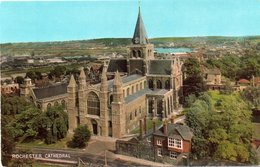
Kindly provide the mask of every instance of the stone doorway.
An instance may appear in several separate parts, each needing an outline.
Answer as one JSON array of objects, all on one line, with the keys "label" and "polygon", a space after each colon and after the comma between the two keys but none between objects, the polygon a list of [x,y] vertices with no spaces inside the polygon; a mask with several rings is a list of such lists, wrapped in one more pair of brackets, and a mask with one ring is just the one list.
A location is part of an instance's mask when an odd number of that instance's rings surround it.
[{"label": "stone doorway", "polygon": [[93,133],[94,135],[98,135],[98,125],[96,121],[97,120],[93,120],[91,121],[92,123],[92,127]]},{"label": "stone doorway", "polygon": [[108,128],[109,136],[112,137],[112,121],[110,121],[108,122],[109,126]]}]

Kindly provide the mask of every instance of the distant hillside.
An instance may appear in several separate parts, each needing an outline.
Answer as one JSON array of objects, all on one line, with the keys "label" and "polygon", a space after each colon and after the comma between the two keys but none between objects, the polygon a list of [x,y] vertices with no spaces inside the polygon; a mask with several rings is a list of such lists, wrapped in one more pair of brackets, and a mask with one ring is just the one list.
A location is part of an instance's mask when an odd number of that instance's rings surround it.
[{"label": "distant hillside", "polygon": [[[105,38],[103,39],[98,39],[84,40],[72,41],[50,42],[39,42],[17,43],[10,43],[0,44],[1,55],[9,55],[11,56],[22,55],[59,56],[87,55],[97,55],[106,53],[106,54],[115,52],[123,54],[127,54],[127,45],[131,44],[131,38]],[[159,46],[164,45],[168,43],[174,43],[176,47],[181,46],[191,47],[195,47],[201,43],[211,45],[213,45],[236,42],[236,41],[241,42],[247,41],[255,43],[260,42],[260,36],[238,37],[230,37],[214,36],[209,37],[176,37],[154,38],[149,40],[156,45],[154,46]]]}]

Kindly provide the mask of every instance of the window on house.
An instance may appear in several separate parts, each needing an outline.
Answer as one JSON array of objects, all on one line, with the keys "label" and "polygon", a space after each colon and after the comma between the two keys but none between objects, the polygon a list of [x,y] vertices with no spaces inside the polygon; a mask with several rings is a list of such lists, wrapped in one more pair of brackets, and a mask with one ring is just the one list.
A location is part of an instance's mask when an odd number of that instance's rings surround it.
[{"label": "window on house", "polygon": [[162,140],[157,140],[157,145],[160,146],[162,145]]},{"label": "window on house", "polygon": [[177,148],[182,148],[182,140],[178,139],[170,138],[168,138],[168,147]]},{"label": "window on house", "polygon": [[157,150],[157,155],[161,157],[162,157],[162,150],[163,149],[159,148]]},{"label": "window on house", "polygon": [[170,158],[171,159],[176,159],[177,157],[177,153],[175,152],[170,151],[170,156],[169,154]]},{"label": "window on house", "polygon": [[135,111],[135,117],[137,117],[137,108]]}]

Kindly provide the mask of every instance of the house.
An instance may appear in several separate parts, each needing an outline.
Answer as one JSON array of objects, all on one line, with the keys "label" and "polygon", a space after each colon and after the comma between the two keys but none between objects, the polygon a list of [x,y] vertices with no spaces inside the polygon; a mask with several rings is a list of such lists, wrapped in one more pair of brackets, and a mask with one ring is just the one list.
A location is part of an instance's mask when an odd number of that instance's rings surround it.
[{"label": "house", "polygon": [[9,84],[7,83],[6,82],[1,85],[1,93],[4,94],[10,94],[19,93],[19,84],[18,83],[14,83],[12,80],[12,83]]},{"label": "house", "polygon": [[221,79],[221,71],[219,69],[215,68],[213,69],[205,69],[203,73],[204,78],[204,82],[205,82],[208,89],[219,90],[223,87],[223,85]]},{"label": "house", "polygon": [[172,119],[171,123],[165,123],[157,129],[156,125],[154,120],[153,123],[153,129],[147,129],[148,124],[146,118],[144,120],[140,120],[139,127],[140,125],[140,132],[139,136],[132,136],[124,138],[118,139],[116,142],[116,153],[148,160],[158,162],[162,162],[177,165],[185,165],[185,160],[188,158],[191,151],[191,141],[193,134],[188,126],[177,123],[172,123],[174,122]]},{"label": "house", "polygon": [[167,157],[167,159],[180,159],[184,157],[187,157],[191,151],[191,140],[193,136],[193,134],[188,126],[179,124],[169,123],[164,123],[162,127],[157,130],[153,133],[153,145],[156,149],[156,155],[158,158],[162,158]]}]

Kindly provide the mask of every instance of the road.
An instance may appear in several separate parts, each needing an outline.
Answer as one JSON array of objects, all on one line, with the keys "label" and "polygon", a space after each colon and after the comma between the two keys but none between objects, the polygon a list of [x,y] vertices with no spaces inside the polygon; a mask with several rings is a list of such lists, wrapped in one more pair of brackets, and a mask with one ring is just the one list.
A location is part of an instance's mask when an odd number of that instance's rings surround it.
[{"label": "road", "polygon": [[[84,163],[95,165],[92,167],[99,166],[104,166],[105,164],[105,158],[104,154],[102,155],[95,155],[81,151],[77,149],[73,150],[74,149],[53,149],[49,148],[33,147],[35,148],[29,147],[25,147],[17,146],[16,149],[19,150],[24,149],[28,149],[32,151],[33,153],[38,154],[43,154],[41,155],[50,154],[69,154],[70,156],[70,158],[63,158],[61,159],[53,158],[50,160],[55,160],[57,164],[58,163],[65,164],[70,164],[70,165],[78,161],[79,157]],[[109,156],[109,154],[107,154],[107,165],[112,167],[116,167],[137,166],[144,166],[143,164],[126,161]],[[41,161],[47,161],[50,159],[41,159]],[[68,163],[65,162],[67,161]]]}]

